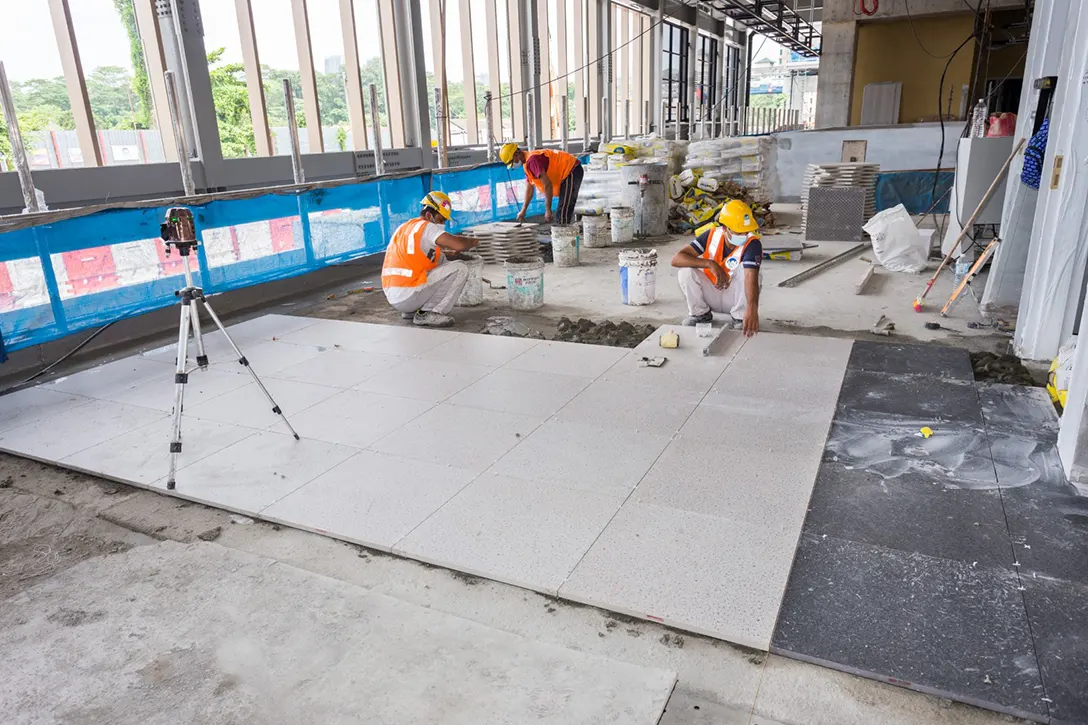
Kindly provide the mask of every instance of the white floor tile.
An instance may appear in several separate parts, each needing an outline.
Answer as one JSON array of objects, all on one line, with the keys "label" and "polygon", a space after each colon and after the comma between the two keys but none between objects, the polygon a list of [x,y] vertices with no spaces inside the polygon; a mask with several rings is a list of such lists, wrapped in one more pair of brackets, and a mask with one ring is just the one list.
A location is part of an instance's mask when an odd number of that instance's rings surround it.
[{"label": "white floor tile", "polygon": [[539,341],[530,339],[482,334],[461,334],[452,340],[442,343],[419,356],[425,359],[498,367],[510,361],[537,345]]},{"label": "white floor tile", "polygon": [[172,383],[175,371],[172,365],[160,361],[144,359],[138,356],[132,356],[95,367],[43,384],[42,389],[100,399],[110,399],[131,389],[153,381],[161,381],[168,385]]},{"label": "white floor tile", "polygon": [[364,448],[429,410],[434,404],[430,402],[352,390],[343,390],[330,397],[291,417],[291,423],[302,437]]},{"label": "white floor tile", "polygon": [[705,404],[723,407],[736,407],[752,410],[832,411],[835,407],[845,370],[821,368],[795,369],[787,375],[768,375],[761,371],[761,366],[753,362],[739,364],[735,361],[725,370],[703,400]]},{"label": "white floor tile", "polygon": [[493,368],[483,366],[422,359],[408,359],[392,367],[377,373],[355,387],[359,390],[436,402],[443,401],[490,373]]},{"label": "white floor tile", "polygon": [[545,417],[550,416],[572,399],[591,382],[588,378],[500,368],[451,397],[449,402],[455,404],[526,415]]},{"label": "white floor tile", "polygon": [[26,389],[0,397],[0,432],[30,423],[36,420],[58,414],[92,402],[91,398],[49,389],[43,386]]},{"label": "white floor tile", "polygon": [[[255,429],[273,428],[278,431],[287,432],[281,416],[274,413],[270,404],[255,383],[251,381],[245,385],[201,404],[186,407],[186,414],[196,418],[232,424]],[[338,388],[273,378],[262,378],[263,383],[288,419],[315,404],[340,392]]]},{"label": "white floor tile", "polygon": [[210,455],[180,470],[177,475],[177,492],[185,496],[250,515],[254,515],[355,454],[358,449],[305,439],[298,441],[286,434],[263,430],[231,446]]},{"label": "white floor tile", "polygon": [[[293,332],[303,329],[316,323],[318,318],[290,315],[267,314],[240,322],[228,325],[227,329],[231,336],[239,345],[257,343],[283,337]],[[206,320],[205,327],[210,331],[215,329],[214,324],[204,315],[202,322]]]},{"label": "white floor tile", "polygon": [[316,383],[342,388],[350,388],[380,372],[391,368],[405,360],[406,358],[367,352],[361,352],[335,348],[327,348],[321,354],[272,373],[270,377]]},{"label": "white floor tile", "polygon": [[[210,368],[205,370],[195,369],[190,373],[185,389],[184,410],[190,410],[194,407],[250,383],[252,379],[247,373],[228,372]],[[164,379],[152,381],[110,396],[111,401],[157,409],[168,413],[172,412],[175,399],[176,387],[173,380],[174,373],[171,369],[169,376]]]},{"label": "white floor tile", "polygon": [[[240,346],[243,354],[254,371],[259,375],[270,375],[289,367],[318,356],[328,348],[320,346],[291,344],[277,340],[264,342],[249,346]],[[248,374],[235,355],[211,358],[212,367],[221,370]]]},{"label": "white floor tile", "polygon": [[261,512],[261,517],[322,532],[367,546],[387,551],[471,481],[472,473],[461,469],[363,450]]},{"label": "white floor tile", "polygon": [[760,333],[747,341],[737,355],[737,362],[742,363],[751,360],[757,362],[770,372],[779,370],[786,372],[795,370],[799,367],[808,368],[836,368],[845,369],[852,347],[852,340],[820,337],[808,335],[801,335],[766,333]]},{"label": "white floor tile", "polygon": [[38,459],[55,461],[166,417],[166,413],[157,410],[121,404],[109,401],[94,401],[50,416],[36,419],[29,423],[0,433],[0,449]]},{"label": "white floor tile", "polygon": [[628,500],[559,591],[563,597],[644,618],[650,618],[668,625],[767,651],[796,547],[797,536],[787,537],[775,528],[769,528]]},{"label": "white floor tile", "polygon": [[650,433],[636,433],[548,420],[495,464],[490,471],[523,479],[545,482],[595,493],[624,496],[631,492],[670,442],[670,436]]},{"label": "white floor tile", "polygon": [[302,329],[283,335],[279,340],[294,344],[337,347],[347,350],[364,351],[373,347],[374,341],[382,338],[384,325],[351,322],[342,320],[327,320],[321,319]]},{"label": "white floor tile", "polygon": [[[173,420],[170,416],[62,459],[61,464],[136,484],[151,485],[168,475],[170,454],[169,450]],[[255,433],[252,429],[182,416],[182,451],[177,459],[179,469],[221,450]]]},{"label": "white floor tile", "polygon": [[484,471],[537,427],[542,419],[443,403],[435,407],[371,446],[376,451],[465,468],[477,473]]},{"label": "white floor tile", "polygon": [[559,420],[593,426],[600,428],[670,435],[680,429],[702,397],[700,393],[687,390],[673,390],[666,387],[635,387],[611,381],[599,380],[594,382],[566,405],[556,416]]},{"label": "white floor tile", "polygon": [[[620,360],[602,376],[603,380],[634,386],[659,386],[674,390],[701,393],[708,391],[745,343],[746,339],[739,332],[729,331],[721,332],[727,338],[716,350],[715,355],[705,356],[701,352],[710,340],[698,337],[695,328],[676,325],[666,325],[657,329],[648,339],[632,350],[630,355]],[[661,348],[659,343],[660,335],[668,331],[676,332],[680,340],[679,348],[674,349]],[[640,357],[666,357],[666,363],[658,368],[639,366]]]},{"label": "white floor tile", "polygon": [[489,473],[474,481],[396,546],[395,551],[426,561],[547,593],[556,591],[620,506],[623,499],[557,487],[544,487],[534,483]]},{"label": "white floor tile", "polygon": [[541,342],[507,363],[505,367],[512,369],[596,378],[629,354],[629,350],[611,347],[560,342]]}]

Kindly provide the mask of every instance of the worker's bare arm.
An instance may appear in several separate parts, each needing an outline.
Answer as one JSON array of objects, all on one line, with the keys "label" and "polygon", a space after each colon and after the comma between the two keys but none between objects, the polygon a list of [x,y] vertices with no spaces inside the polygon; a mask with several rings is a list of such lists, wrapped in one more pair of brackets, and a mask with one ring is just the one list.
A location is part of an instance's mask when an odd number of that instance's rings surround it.
[{"label": "worker's bare arm", "polygon": [[442,233],[437,239],[435,243],[444,250],[455,252],[466,252],[477,246],[479,240],[475,238],[456,235],[448,233]]}]

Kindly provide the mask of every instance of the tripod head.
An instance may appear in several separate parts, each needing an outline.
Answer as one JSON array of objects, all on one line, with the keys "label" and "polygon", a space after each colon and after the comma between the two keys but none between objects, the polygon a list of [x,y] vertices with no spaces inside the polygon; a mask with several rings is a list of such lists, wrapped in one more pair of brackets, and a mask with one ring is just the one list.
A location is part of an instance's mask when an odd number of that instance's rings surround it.
[{"label": "tripod head", "polygon": [[173,207],[167,210],[164,220],[160,226],[160,235],[166,244],[166,254],[170,254],[171,248],[176,248],[181,257],[187,257],[200,244],[196,238],[194,217],[191,210],[185,207]]}]

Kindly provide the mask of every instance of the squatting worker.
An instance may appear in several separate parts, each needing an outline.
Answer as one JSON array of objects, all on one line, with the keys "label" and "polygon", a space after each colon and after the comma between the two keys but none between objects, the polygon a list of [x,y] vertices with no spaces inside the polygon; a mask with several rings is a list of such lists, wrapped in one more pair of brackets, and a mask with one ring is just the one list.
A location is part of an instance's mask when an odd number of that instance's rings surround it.
[{"label": "squatting worker", "polygon": [[463,252],[475,247],[479,240],[451,234],[445,231],[445,224],[452,216],[452,206],[448,194],[433,190],[421,200],[421,212],[418,218],[407,221],[396,230],[385,254],[382,272],[382,289],[391,305],[418,326],[445,327],[452,325],[454,320],[449,314],[465,286],[468,278],[468,268],[464,262],[447,259],[442,252]]},{"label": "squatting worker", "polygon": [[[742,201],[732,200],[724,205],[718,217],[719,226],[698,236],[693,243],[680,249],[672,260],[672,266],[678,268],[678,282],[687,303],[689,315],[683,322],[687,326],[713,321],[713,312],[729,313],[735,326],[741,326],[746,337],[750,337],[759,331],[758,305],[761,282],[760,273],[763,251],[760,239],[756,233],[758,226],[750,207]],[[743,277],[736,273],[743,269]]]},{"label": "squatting worker", "polygon": [[502,146],[499,153],[500,160],[510,168],[523,164],[527,182],[524,202],[516,221],[523,221],[536,191],[541,193],[545,200],[545,221],[553,222],[552,206],[554,198],[558,197],[558,206],[554,221],[560,225],[568,225],[574,222],[576,202],[584,174],[581,162],[573,155],[563,151],[544,149],[528,152],[520,149],[516,143],[507,143]]}]

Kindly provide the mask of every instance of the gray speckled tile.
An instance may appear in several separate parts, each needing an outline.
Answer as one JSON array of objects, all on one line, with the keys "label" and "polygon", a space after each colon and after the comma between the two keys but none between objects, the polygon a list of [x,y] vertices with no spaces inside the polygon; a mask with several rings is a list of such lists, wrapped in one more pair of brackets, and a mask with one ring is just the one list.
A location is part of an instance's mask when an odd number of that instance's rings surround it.
[{"label": "gray speckled tile", "polygon": [[956,382],[920,376],[895,376],[848,369],[843,380],[836,413],[837,418],[846,419],[858,412],[901,416],[928,421],[929,425],[947,422],[959,422],[981,427],[983,423],[981,407],[975,386],[969,382]]},{"label": "gray speckled tile", "polygon": [[1010,571],[826,537],[803,535],[773,639],[774,651],[900,684],[1014,714],[1045,715],[1047,710],[1017,574]]},{"label": "gray speckled tile", "polygon": [[1078,495],[1075,489],[1066,482],[1059,469],[1057,476],[1036,481],[1028,485],[1001,490],[1015,554],[1025,577],[1053,577],[1072,580],[1088,585],[1088,497]]},{"label": "gray speckled tile", "polygon": [[1046,692],[1050,700],[1049,707],[1052,723],[1066,725],[1088,723],[1088,584],[1059,579],[1026,577],[1024,581],[1024,596]]},{"label": "gray speckled tile", "polygon": [[931,378],[970,381],[974,379],[969,353],[966,349],[932,345],[856,341],[847,366],[853,370],[899,375],[913,374]]},{"label": "gray speckled tile", "polygon": [[1041,388],[991,383],[976,383],[987,431],[1032,438],[1043,442],[1056,443],[1060,419],[1046,390]]}]

